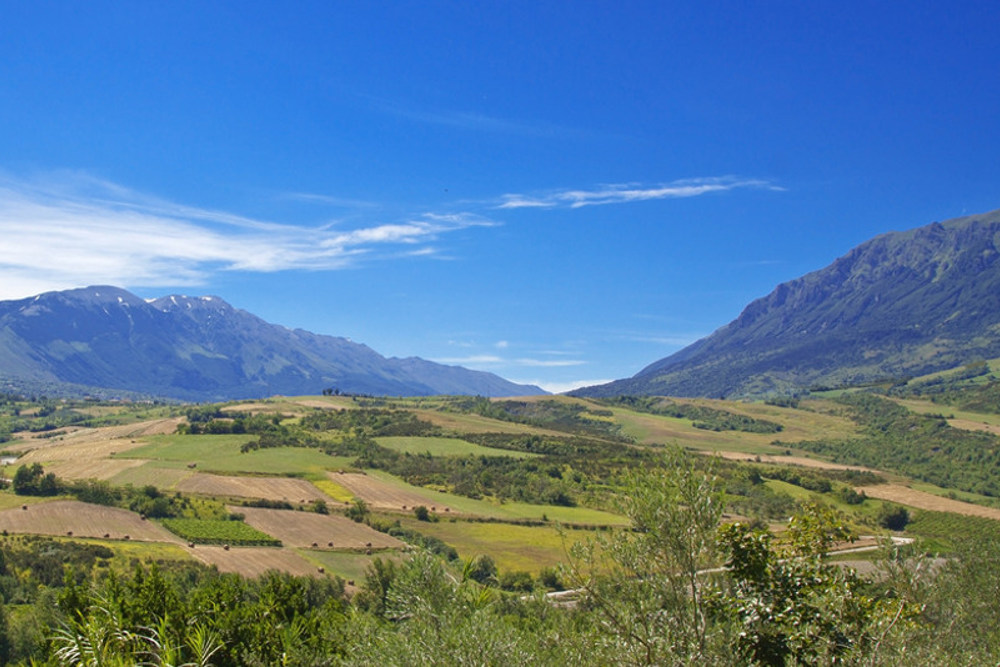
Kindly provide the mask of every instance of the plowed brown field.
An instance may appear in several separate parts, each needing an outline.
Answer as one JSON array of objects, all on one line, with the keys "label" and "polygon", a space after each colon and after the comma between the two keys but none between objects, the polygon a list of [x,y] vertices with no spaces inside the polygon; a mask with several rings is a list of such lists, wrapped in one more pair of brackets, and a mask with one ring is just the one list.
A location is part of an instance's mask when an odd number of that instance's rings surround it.
[{"label": "plowed brown field", "polygon": [[418,505],[430,506],[433,502],[428,496],[405,488],[401,489],[371,476],[358,473],[328,473],[329,477],[338,484],[342,486],[374,508],[395,510],[410,509]]},{"label": "plowed brown field", "polygon": [[228,550],[220,546],[198,546],[193,548],[185,547],[186,551],[194,558],[208,565],[213,565],[223,572],[233,572],[249,577],[257,577],[270,570],[276,570],[300,576],[318,576],[318,567],[290,549],[262,547],[234,547]]},{"label": "plowed brown field", "polygon": [[0,511],[0,529],[13,533],[24,533],[54,535],[66,535],[72,532],[73,537],[86,537],[116,539],[125,539],[160,542],[183,543],[181,539],[155,522],[142,520],[139,515],[126,510],[89,504],[76,501],[54,501],[29,505],[24,509],[19,508]]},{"label": "plowed brown field", "polygon": [[233,507],[232,511],[244,514],[246,523],[281,540],[284,545],[296,547],[309,547],[314,545],[322,549],[400,548],[406,546],[400,540],[375,530],[364,524],[358,523],[339,515],[323,515],[310,512],[256,508]]},{"label": "plowed brown field", "polygon": [[919,509],[960,514],[1000,520],[1000,509],[977,505],[939,496],[900,485],[894,484],[882,484],[870,486],[860,487],[857,490],[871,497],[895,502]]},{"label": "plowed brown field", "polygon": [[287,478],[213,475],[205,473],[197,473],[177,483],[175,487],[178,491],[217,496],[257,498],[272,500],[282,500],[293,503],[330,499],[306,480]]}]

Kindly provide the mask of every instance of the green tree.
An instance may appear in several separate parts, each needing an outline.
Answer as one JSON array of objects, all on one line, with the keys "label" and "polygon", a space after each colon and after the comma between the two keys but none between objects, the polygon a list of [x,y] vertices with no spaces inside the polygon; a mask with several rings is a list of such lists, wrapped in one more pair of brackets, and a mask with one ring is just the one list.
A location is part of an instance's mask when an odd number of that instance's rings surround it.
[{"label": "green tree", "polygon": [[498,569],[492,557],[486,554],[480,554],[467,563],[464,572],[464,579],[475,581],[484,585],[495,585],[497,581]]},{"label": "green tree", "polygon": [[613,641],[618,662],[637,664],[702,664],[714,658],[723,638],[710,624],[705,592],[711,583],[700,573],[718,564],[716,532],[723,510],[722,488],[712,471],[701,470],[693,458],[676,449],[667,455],[658,466],[628,472],[617,496],[619,511],[631,520],[630,529],[607,533],[573,547],[573,562],[568,571],[570,587],[578,588],[600,619],[599,632]]},{"label": "green tree", "polygon": [[0,664],[8,664],[11,656],[11,644],[9,623],[7,615],[6,605],[0,600]]},{"label": "green tree", "polygon": [[773,534],[764,529],[734,522],[721,528],[720,540],[728,556],[727,564],[731,577],[730,588],[715,599],[717,613],[732,620],[738,630],[736,645],[741,659],[755,664],[772,665],[799,664],[809,665],[834,664],[871,654],[884,634],[879,629],[885,620],[903,613],[911,614],[914,609],[872,596],[871,586],[852,570],[826,561],[826,554],[834,542],[851,539],[851,535],[835,513],[825,506],[809,505],[792,519],[786,532],[787,543],[779,545]]},{"label": "green tree", "polygon": [[903,530],[910,520],[909,512],[905,507],[891,503],[884,503],[878,514],[878,522],[880,526],[889,530],[898,531]]},{"label": "green tree", "polygon": [[36,463],[29,465],[23,465],[18,468],[13,478],[12,483],[14,492],[19,495],[37,495],[40,481],[44,475],[44,470],[41,464]]},{"label": "green tree", "polygon": [[376,557],[366,569],[364,582],[354,600],[357,606],[381,618],[385,616],[388,595],[397,573],[397,568],[393,561]]},{"label": "green tree", "polygon": [[311,504],[311,508],[313,512],[324,515],[329,514],[329,508],[325,500],[321,499],[315,499]]},{"label": "green tree", "polygon": [[360,523],[370,516],[370,510],[367,503],[362,498],[355,498],[352,503],[345,512],[346,516],[356,522]]}]

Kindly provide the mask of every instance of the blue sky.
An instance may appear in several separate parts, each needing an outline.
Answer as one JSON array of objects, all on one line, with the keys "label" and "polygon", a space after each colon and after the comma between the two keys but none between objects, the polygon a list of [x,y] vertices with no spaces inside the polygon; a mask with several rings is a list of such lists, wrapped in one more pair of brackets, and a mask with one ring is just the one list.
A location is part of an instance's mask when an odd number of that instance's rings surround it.
[{"label": "blue sky", "polygon": [[142,296],[215,294],[274,323],[353,338],[388,356],[417,356],[488,371],[553,390],[625,377],[722,326],[779,283],[817,269],[877,234],[1000,207],[1000,4],[985,2],[188,2],[8,2],[0,2],[0,299],[92,284],[118,284]]}]

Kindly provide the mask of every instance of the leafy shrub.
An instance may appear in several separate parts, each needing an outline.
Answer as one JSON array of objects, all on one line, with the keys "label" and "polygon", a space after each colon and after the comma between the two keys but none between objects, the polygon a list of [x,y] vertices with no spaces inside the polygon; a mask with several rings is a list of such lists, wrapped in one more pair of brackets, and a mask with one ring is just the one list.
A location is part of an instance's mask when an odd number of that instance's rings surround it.
[{"label": "leafy shrub", "polygon": [[878,515],[878,522],[880,526],[889,530],[898,531],[903,530],[909,522],[910,518],[909,513],[905,507],[889,503],[884,503]]}]

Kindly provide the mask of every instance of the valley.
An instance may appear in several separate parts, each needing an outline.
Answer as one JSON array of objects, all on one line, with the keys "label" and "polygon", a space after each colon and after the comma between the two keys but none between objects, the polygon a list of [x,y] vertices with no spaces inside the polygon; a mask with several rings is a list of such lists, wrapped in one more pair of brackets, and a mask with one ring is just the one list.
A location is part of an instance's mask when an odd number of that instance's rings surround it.
[{"label": "valley", "polygon": [[[468,613],[476,632],[501,608],[519,608],[518,613],[574,639],[563,647],[596,647],[601,630],[570,630],[564,623],[593,623],[591,605],[608,598],[631,609],[650,593],[631,586],[652,576],[669,589],[684,561],[657,562],[685,550],[659,541],[677,527],[701,536],[691,576],[740,605],[738,559],[741,535],[759,535],[794,577],[811,577],[798,605],[832,586],[881,587],[881,577],[969,563],[964,550],[1000,539],[1000,503],[992,491],[997,470],[977,463],[1000,449],[996,410],[985,409],[1000,363],[991,361],[973,378],[962,368],[925,378],[889,387],[859,387],[771,401],[636,397],[594,398],[547,396],[490,399],[478,396],[387,397],[315,395],[195,404],[109,401],[3,395],[0,407],[4,484],[0,494],[0,586],[21,655],[42,655],[53,643],[30,630],[46,594],[69,600],[125,582],[134,589],[188,590],[192,607],[173,601],[174,614],[200,614],[206,604],[217,611],[211,626],[224,633],[222,664],[243,664],[242,650],[269,656],[269,643],[240,635],[238,610],[253,604],[265,616],[294,603],[297,595],[316,595],[317,607],[288,616],[316,625],[310,632],[357,632],[357,623],[383,623],[412,585],[421,597],[440,587],[439,614]],[[225,613],[198,596],[236,585],[249,596]],[[383,641],[401,640],[415,623],[378,625]],[[326,644],[288,649],[297,655],[328,656]],[[865,607],[866,624],[896,612]],[[166,614],[164,603],[148,600],[142,613]],[[703,524],[691,510],[708,501],[712,509]],[[802,520],[823,528],[803,543]],[[684,608],[699,599],[682,592],[674,604]],[[487,606],[474,611],[462,606],[478,598]],[[937,583],[925,594],[951,594]],[[935,465],[922,464],[925,445]],[[657,521],[657,531],[644,531],[645,521]],[[337,640],[351,647],[361,638]]]},{"label": "valley", "polygon": [[[906,506],[912,514],[935,511],[1000,520],[1000,503],[969,488],[934,487],[891,466],[876,468],[818,454],[811,442],[858,439],[865,431],[837,398],[807,398],[790,405],[681,398],[634,407],[600,399],[541,397],[493,400],[440,397],[379,399],[338,396],[308,396],[201,405],[197,407],[50,401],[70,424],[48,423],[26,403],[20,403],[19,418],[34,430],[14,431],[3,446],[8,480],[20,466],[38,465],[66,485],[95,484],[187,499],[206,516],[228,516],[252,526],[275,540],[273,567],[300,575],[309,562],[313,573],[354,579],[372,558],[420,547],[392,536],[391,526],[439,540],[465,562],[486,553],[505,569],[522,570],[532,577],[560,563],[579,533],[626,523],[615,507],[615,479],[629,467],[654,464],[665,447],[697,453],[726,483],[732,513],[773,523],[799,503],[812,499],[835,506],[860,533],[879,532],[875,519],[885,502]],[[139,513],[70,500],[74,494],[18,495],[11,488],[1,494],[0,528],[10,533],[82,538],[115,544],[125,539],[137,543],[182,546],[172,553],[175,559],[193,558],[251,576],[261,570],[253,557],[241,569],[241,550],[262,548],[236,545],[208,560],[204,552]],[[948,421],[952,430],[982,431],[996,415],[964,412]],[[896,402],[913,415],[930,413],[936,403],[907,397]],[[865,500],[845,503],[856,492]],[[361,505],[364,514],[346,518]],[[747,485],[747,474],[762,482]]]}]

